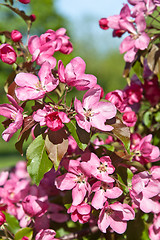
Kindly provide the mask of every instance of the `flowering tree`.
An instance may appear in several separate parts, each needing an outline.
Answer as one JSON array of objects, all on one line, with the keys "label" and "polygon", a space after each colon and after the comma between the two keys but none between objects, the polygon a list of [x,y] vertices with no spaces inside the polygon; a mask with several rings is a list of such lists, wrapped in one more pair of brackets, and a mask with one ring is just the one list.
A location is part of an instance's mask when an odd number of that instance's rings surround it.
[{"label": "flowering tree", "polygon": [[[113,28],[113,37],[121,37],[125,32],[127,36],[120,43],[120,53],[125,53],[124,58],[126,63],[123,76],[127,79],[127,86],[122,90],[115,90],[104,95],[104,91],[97,82],[97,78],[93,75],[86,73],[86,64],[81,57],[75,57],[65,67],[61,60],[57,61],[55,57],[55,52],[69,54],[74,50],[65,28],[54,30],[50,29],[39,36],[28,36],[27,46],[23,45],[22,34],[17,30],[1,32],[0,59],[13,67],[14,73],[9,79],[7,93],[9,103],[0,104],[0,114],[6,118],[3,122],[5,129],[1,136],[7,143],[18,130],[19,134],[15,147],[23,155],[23,144],[31,135],[32,141],[26,152],[27,162],[19,161],[11,171],[3,171],[0,175],[0,222],[2,239],[28,240],[75,239],[145,239],[160,240],[160,169],[159,165],[160,153],[158,146],[160,142],[160,123],[159,46],[159,12],[160,2],[156,0],[129,0],[121,9],[120,14],[100,19],[99,24],[102,29]],[[20,16],[27,24],[29,34],[32,23],[35,19],[34,15],[28,16],[22,11],[14,7],[14,1],[9,0],[2,4]],[[70,93],[75,87],[77,91],[83,91],[83,99],[70,99]],[[23,4],[29,4],[29,0],[18,0]]]}]

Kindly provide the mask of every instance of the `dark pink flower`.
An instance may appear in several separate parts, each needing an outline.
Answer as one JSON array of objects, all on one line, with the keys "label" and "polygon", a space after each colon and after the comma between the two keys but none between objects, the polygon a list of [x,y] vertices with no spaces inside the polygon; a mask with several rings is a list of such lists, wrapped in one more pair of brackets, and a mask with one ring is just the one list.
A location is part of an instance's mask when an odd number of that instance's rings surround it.
[{"label": "dark pink flower", "polygon": [[30,3],[30,0],[17,0],[20,2],[24,4],[26,4]]},{"label": "dark pink flower", "polygon": [[68,210],[67,213],[71,213],[71,217],[72,221],[76,222],[77,221],[78,221],[83,224],[87,222],[88,222],[89,218],[90,220],[91,206],[84,202],[82,202],[82,203],[76,206],[72,205],[71,206]]},{"label": "dark pink flower", "polygon": [[22,202],[23,209],[26,214],[30,216],[30,217],[43,215],[47,210],[48,209],[48,205],[47,203],[42,201],[36,196],[29,195],[27,196],[26,196],[24,200]]},{"label": "dark pink flower", "polygon": [[48,127],[49,128],[53,131],[56,131],[60,129],[64,126],[64,123],[66,123],[70,122],[70,119],[68,118],[66,113],[62,112],[52,112],[47,115],[45,117],[46,124]]},{"label": "dark pink flower", "polygon": [[35,238],[35,240],[54,240],[55,238],[53,237],[57,234],[56,233],[54,230],[50,229],[48,229],[42,230],[44,229],[40,230],[37,234]]},{"label": "dark pink flower", "polygon": [[15,42],[19,42],[22,38],[22,34],[17,30],[12,30],[11,35],[12,40]]},{"label": "dark pink flower", "polygon": [[137,117],[134,111],[133,111],[128,107],[123,114],[122,118],[123,122],[126,126],[131,127],[135,125],[137,121]]},{"label": "dark pink flower", "polygon": [[107,18],[102,18],[99,20],[99,24],[100,28],[104,29],[102,30],[106,30],[110,27],[108,27],[108,22]]},{"label": "dark pink flower", "polygon": [[7,44],[4,44],[0,45],[0,58],[3,62],[11,65],[12,64],[16,62],[17,56],[17,55],[14,49],[11,45]]},{"label": "dark pink flower", "polygon": [[0,226],[2,226],[5,222],[6,221],[5,214],[0,211]]}]

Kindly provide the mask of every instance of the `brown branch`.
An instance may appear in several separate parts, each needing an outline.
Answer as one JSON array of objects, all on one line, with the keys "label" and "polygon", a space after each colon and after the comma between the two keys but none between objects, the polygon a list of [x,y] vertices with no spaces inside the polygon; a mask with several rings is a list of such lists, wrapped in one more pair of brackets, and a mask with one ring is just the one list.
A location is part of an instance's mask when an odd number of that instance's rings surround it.
[{"label": "brown branch", "polygon": [[98,226],[94,226],[92,227],[91,227],[87,229],[85,229],[75,233],[71,233],[67,235],[65,235],[59,238],[61,240],[72,240],[82,238],[80,237],[95,233],[99,230]]}]

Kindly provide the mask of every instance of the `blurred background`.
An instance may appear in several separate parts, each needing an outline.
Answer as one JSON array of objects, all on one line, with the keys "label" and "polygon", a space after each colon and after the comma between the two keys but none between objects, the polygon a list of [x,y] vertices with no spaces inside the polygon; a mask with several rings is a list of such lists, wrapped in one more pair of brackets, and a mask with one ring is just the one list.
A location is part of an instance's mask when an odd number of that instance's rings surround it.
[{"label": "blurred background", "polygon": [[[30,35],[39,35],[50,29],[56,30],[61,27],[65,27],[67,29],[67,33],[73,45],[74,50],[70,55],[66,55],[59,53],[55,55],[57,60],[61,59],[65,66],[73,57],[80,56],[86,63],[86,73],[95,75],[98,79],[98,83],[103,87],[105,94],[110,91],[123,88],[126,84],[126,80],[122,76],[124,65],[123,56],[118,52],[119,45],[122,39],[112,38],[112,30],[104,30],[100,29],[98,22],[100,18],[105,17],[119,13],[123,5],[124,0],[100,0],[96,1],[90,0],[83,0],[79,1],[73,0],[31,0],[30,4],[25,5],[17,1],[14,6],[19,8],[20,10],[24,10],[28,15],[32,14],[36,14],[36,20],[32,25]],[[18,16],[9,9],[4,6],[0,6],[0,31],[11,31],[15,28],[24,35],[23,41],[26,45],[26,35],[27,27],[25,22]],[[25,156],[21,156],[15,149],[14,145],[18,136],[17,132],[11,139],[9,143],[7,143],[0,137],[0,168],[3,168],[14,165],[17,160],[25,159]],[[12,67],[4,63],[0,62],[0,104],[8,102],[3,86],[7,79],[8,74],[12,72]],[[0,135],[4,129],[1,123],[0,124]],[[0,122],[1,122],[6,118],[0,116]],[[25,150],[28,144],[26,143],[23,150]],[[0,1],[0,3],[4,3],[4,1]]]}]

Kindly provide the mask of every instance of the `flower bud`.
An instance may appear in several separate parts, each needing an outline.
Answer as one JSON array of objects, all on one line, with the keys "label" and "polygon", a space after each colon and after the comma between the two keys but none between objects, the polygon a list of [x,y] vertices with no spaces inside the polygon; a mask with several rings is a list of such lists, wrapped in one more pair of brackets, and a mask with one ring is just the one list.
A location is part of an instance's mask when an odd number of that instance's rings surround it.
[{"label": "flower bud", "polygon": [[11,37],[14,42],[19,42],[21,40],[22,36],[22,34],[17,30],[13,30],[11,33]]},{"label": "flower bud", "polygon": [[17,0],[20,2],[24,4],[26,4],[30,3],[30,0]]},{"label": "flower bud", "polygon": [[110,27],[108,27],[108,22],[107,18],[102,18],[99,20],[99,24],[100,28],[104,29],[102,30],[106,30]]},{"label": "flower bud", "polygon": [[30,16],[31,22],[34,22],[36,19],[36,15],[35,14],[31,14]]},{"label": "flower bud", "polygon": [[3,225],[6,220],[5,215],[5,214],[0,211],[0,226]]},{"label": "flower bud", "polygon": [[11,45],[7,44],[2,44],[0,47],[0,58],[3,62],[8,64],[12,64],[16,62],[17,55],[14,49]]}]

